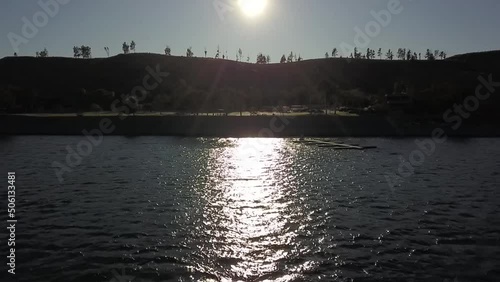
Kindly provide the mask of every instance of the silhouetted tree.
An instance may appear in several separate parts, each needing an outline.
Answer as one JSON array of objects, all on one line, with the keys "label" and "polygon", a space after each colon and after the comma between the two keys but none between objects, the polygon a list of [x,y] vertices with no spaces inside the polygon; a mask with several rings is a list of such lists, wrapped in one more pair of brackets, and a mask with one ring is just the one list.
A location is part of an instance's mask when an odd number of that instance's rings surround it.
[{"label": "silhouetted tree", "polygon": [[368,59],[374,59],[375,57],[375,51],[369,48],[368,47],[366,53],[365,58]]},{"label": "silhouetted tree", "polygon": [[194,53],[192,51],[192,47],[190,47],[187,49],[186,56],[189,57],[193,57],[194,55]]},{"label": "silhouetted tree", "polygon": [[303,60],[300,54],[299,55],[297,61],[297,62],[301,62]]},{"label": "silhouetted tree", "polygon": [[390,60],[393,60],[394,56],[393,52],[391,52],[393,51],[389,49],[387,53],[386,54],[386,58]]},{"label": "silhouetted tree", "polygon": [[49,54],[46,48],[43,48],[45,49],[39,52],[36,52],[36,57],[44,58],[49,56]]},{"label": "silhouetted tree", "polygon": [[14,54],[14,57],[17,57],[18,55],[16,51]]},{"label": "silhouetted tree", "polygon": [[440,51],[439,50],[435,50],[434,53],[434,58],[435,58],[439,57]]},{"label": "silhouetted tree", "polygon": [[266,56],[265,56],[261,53],[260,52],[257,56],[257,62],[255,63],[260,64],[265,64],[267,63],[267,59]]},{"label": "silhouetted tree", "polygon": [[136,45],[135,41],[132,40],[130,44],[130,50],[134,52],[134,54],[136,49]]},{"label": "silhouetted tree", "polygon": [[286,63],[286,58],[284,54],[281,58],[280,63]]},{"label": "silhouetted tree", "polygon": [[238,53],[240,60],[244,59],[242,58],[243,54],[241,53],[243,53],[241,48],[239,48]]},{"label": "silhouetted tree", "polygon": [[220,57],[220,48],[218,45],[215,57],[215,59],[219,59]]},{"label": "silhouetted tree", "polygon": [[92,50],[90,46],[81,46],[82,57],[86,59],[88,59],[92,57]]},{"label": "silhouetted tree", "polygon": [[380,60],[382,57],[382,50],[380,47],[378,50],[378,53],[377,53]]},{"label": "silhouetted tree", "polygon": [[111,56],[110,55],[110,52],[109,47],[104,47],[105,52],[107,53],[107,57]]},{"label": "silhouetted tree", "polygon": [[421,53],[418,54],[418,59],[421,60]]},{"label": "silhouetted tree", "polygon": [[356,46],[354,49],[354,58],[357,59],[361,59],[361,54],[362,53],[358,52],[358,48]]},{"label": "silhouetted tree", "polygon": [[292,51],[287,58],[287,63],[292,63],[293,61],[294,55]]},{"label": "silhouetted tree", "polygon": [[406,57],[407,60],[411,60],[412,58],[412,53],[410,49],[408,49]]},{"label": "silhouetted tree", "polygon": [[91,58],[91,47],[83,45],[80,47],[75,46],[73,49],[75,59],[76,58],[83,57],[81,58],[87,59]]},{"label": "silhouetted tree", "polygon": [[399,48],[397,54],[397,58],[401,60],[404,60],[406,56],[406,50],[402,48]]},{"label": "silhouetted tree", "polygon": [[205,46],[204,51],[205,59],[207,56],[207,50]]},{"label": "silhouetted tree", "polygon": [[447,56],[446,52],[442,51],[439,53],[439,57],[443,60],[444,58],[445,60]]},{"label": "silhouetted tree", "polygon": [[165,53],[165,55],[170,56],[171,56],[171,48],[167,45],[164,51]]},{"label": "silhouetted tree", "polygon": [[130,50],[130,47],[125,41],[122,46],[122,51],[123,49],[124,54],[129,54]]},{"label": "silhouetted tree", "polygon": [[435,60],[435,56],[434,55],[430,49],[427,49],[425,56],[426,59],[431,61],[434,60]]},{"label": "silhouetted tree", "polygon": [[338,52],[337,48],[334,48],[332,51],[332,57],[335,58],[338,56]]},{"label": "silhouetted tree", "polygon": [[325,54],[325,58],[329,59],[327,58],[329,58],[329,53],[327,51]]},{"label": "silhouetted tree", "polygon": [[247,56],[247,62],[250,62],[250,56]]},{"label": "silhouetted tree", "polygon": [[74,54],[74,58],[80,58],[82,55],[82,51],[80,47],[74,46],[73,49]]},{"label": "silhouetted tree", "polygon": [[268,62],[268,65],[271,61],[271,58],[268,54],[266,57],[267,64]]}]

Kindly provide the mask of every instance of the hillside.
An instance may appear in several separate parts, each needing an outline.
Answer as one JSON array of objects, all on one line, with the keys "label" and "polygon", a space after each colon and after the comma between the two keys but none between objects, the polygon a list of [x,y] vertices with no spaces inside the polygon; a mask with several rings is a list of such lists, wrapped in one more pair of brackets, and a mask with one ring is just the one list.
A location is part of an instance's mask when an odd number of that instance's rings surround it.
[{"label": "hillside", "polygon": [[459,62],[467,64],[471,68],[479,71],[495,73],[500,73],[500,51],[488,51],[486,52],[481,52],[464,54],[451,57],[447,60],[452,61]]},{"label": "hillside", "polygon": [[[112,102],[122,95],[126,96],[137,86],[142,86],[144,78],[148,75],[147,67],[169,73],[162,83],[150,91],[145,100],[141,102],[144,109],[155,110],[194,111],[212,110],[221,108],[233,110],[258,109],[264,106],[303,104],[332,104],[360,107],[385,103],[384,95],[395,91],[394,86],[406,88],[409,95],[415,97],[415,111],[438,112],[474,93],[478,75],[485,73],[499,74],[500,51],[460,55],[441,61],[398,61],[376,60],[322,59],[283,64],[258,65],[225,60],[178,57],[153,54],[130,54],[101,59],[9,57],[0,60],[0,107],[11,112],[72,112],[100,108],[108,111]],[[495,108],[500,100],[496,99],[482,111]]]}]

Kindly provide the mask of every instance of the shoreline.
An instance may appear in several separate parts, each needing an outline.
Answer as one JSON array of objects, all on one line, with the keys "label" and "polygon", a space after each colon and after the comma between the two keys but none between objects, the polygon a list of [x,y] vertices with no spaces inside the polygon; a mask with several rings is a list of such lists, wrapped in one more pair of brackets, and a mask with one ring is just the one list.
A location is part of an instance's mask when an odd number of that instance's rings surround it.
[{"label": "shoreline", "polygon": [[110,116],[68,116],[0,115],[0,135],[82,135],[86,132],[93,132],[100,131],[104,135],[139,136],[168,136],[191,137],[333,137],[430,137],[436,128],[442,128],[448,137],[500,137],[500,126],[482,122],[466,121],[456,131],[446,124],[429,123],[409,124],[390,117],[378,115],[344,116],[244,116]]}]

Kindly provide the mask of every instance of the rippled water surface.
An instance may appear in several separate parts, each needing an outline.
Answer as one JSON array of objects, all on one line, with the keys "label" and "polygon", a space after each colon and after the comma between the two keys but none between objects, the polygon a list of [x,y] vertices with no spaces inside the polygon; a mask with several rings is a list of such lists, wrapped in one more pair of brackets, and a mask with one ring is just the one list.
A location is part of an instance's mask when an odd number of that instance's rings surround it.
[{"label": "rippled water surface", "polygon": [[[406,158],[416,147],[413,139],[336,139],[345,142],[378,146],[378,149],[363,151],[339,151],[294,143],[288,139],[189,139],[158,137],[125,138],[109,137],[77,166],[63,175],[64,181],[60,183],[51,165],[54,161],[65,163],[67,145],[75,146],[82,139],[77,137],[4,137],[0,139],[1,173],[6,176],[9,170],[17,173],[17,213],[18,217],[16,275],[19,281],[336,281],[500,281],[500,173],[500,139],[465,139],[447,140],[415,170],[413,175],[391,189],[387,183],[386,175],[397,173],[401,155]],[[7,255],[5,228],[2,228],[2,257]],[[3,266],[0,281],[11,279]],[[0,201],[6,213],[6,192]]]}]

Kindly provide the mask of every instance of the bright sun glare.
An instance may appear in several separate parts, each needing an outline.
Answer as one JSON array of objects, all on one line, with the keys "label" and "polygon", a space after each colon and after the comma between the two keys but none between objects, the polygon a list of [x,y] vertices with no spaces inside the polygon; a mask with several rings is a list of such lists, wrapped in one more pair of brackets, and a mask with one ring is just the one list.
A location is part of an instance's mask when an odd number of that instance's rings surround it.
[{"label": "bright sun glare", "polygon": [[265,10],[268,3],[268,0],[238,0],[238,5],[243,13],[247,16],[250,17],[255,17],[263,13]]}]

